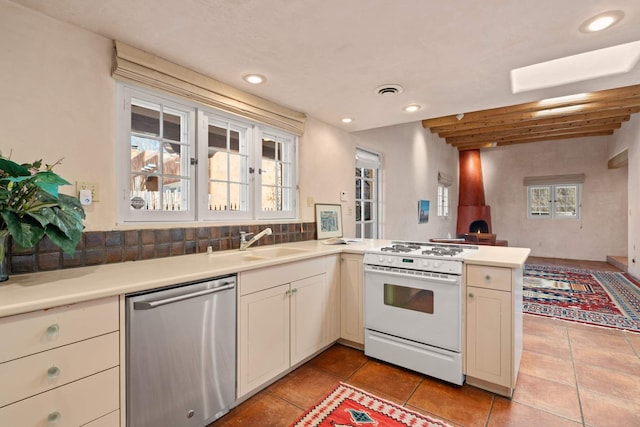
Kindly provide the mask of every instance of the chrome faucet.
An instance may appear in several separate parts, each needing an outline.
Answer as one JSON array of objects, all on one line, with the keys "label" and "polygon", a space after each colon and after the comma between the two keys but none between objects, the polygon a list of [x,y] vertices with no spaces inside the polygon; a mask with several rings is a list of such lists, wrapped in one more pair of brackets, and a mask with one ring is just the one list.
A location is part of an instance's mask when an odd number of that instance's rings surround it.
[{"label": "chrome faucet", "polygon": [[265,235],[271,235],[272,233],[271,228],[267,228],[262,231],[253,237],[251,240],[247,241],[247,236],[253,235],[253,233],[249,233],[241,231],[240,234],[240,246],[239,250],[244,251]]}]

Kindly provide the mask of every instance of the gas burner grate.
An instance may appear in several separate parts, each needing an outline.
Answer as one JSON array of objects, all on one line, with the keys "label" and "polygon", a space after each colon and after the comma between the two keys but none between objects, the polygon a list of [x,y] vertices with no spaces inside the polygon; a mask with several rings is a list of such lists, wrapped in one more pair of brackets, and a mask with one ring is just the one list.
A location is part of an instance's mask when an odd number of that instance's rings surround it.
[{"label": "gas burner grate", "polygon": [[421,246],[413,244],[395,244],[386,247],[382,247],[380,250],[384,252],[402,253],[406,253],[421,249]]},{"label": "gas burner grate", "polygon": [[433,247],[422,251],[422,255],[441,256],[455,256],[464,251],[460,248],[456,247]]}]

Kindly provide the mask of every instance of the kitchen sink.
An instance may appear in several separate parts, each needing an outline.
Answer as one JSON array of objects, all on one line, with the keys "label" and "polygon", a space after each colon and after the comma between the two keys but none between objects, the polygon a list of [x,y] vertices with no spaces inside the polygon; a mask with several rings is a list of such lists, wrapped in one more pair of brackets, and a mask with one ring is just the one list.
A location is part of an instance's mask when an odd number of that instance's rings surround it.
[{"label": "kitchen sink", "polygon": [[250,254],[261,257],[268,258],[275,258],[285,256],[295,255],[309,252],[309,250],[301,248],[281,247],[271,247],[269,248],[259,248],[251,250]]}]

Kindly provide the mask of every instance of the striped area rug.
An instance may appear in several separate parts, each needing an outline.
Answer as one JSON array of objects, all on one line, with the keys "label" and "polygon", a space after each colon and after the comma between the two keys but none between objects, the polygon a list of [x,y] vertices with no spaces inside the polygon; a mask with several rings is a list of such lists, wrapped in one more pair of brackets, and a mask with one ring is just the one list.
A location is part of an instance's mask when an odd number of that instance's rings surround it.
[{"label": "striped area rug", "polygon": [[627,273],[585,270],[550,266],[527,264],[524,271],[523,312],[531,314],[556,318],[593,325],[640,332],[640,283]]}]

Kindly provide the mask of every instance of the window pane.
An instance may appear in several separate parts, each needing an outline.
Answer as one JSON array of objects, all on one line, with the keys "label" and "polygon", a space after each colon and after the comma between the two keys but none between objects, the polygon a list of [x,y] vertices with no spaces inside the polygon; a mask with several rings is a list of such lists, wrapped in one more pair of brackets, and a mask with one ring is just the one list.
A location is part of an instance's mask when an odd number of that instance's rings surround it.
[{"label": "window pane", "polygon": [[243,173],[246,169],[246,165],[247,159],[245,156],[241,156],[236,154],[229,154],[229,181],[238,183],[243,182]]},{"label": "window pane", "polygon": [[264,186],[265,185],[272,186],[276,184],[276,164],[274,161],[263,158],[261,169],[262,182]]},{"label": "window pane", "polygon": [[177,211],[186,210],[188,207],[186,196],[188,193],[188,182],[189,181],[177,178],[165,177],[163,180],[163,186],[162,197],[163,209],[166,211]]},{"label": "window pane", "polygon": [[533,216],[546,216],[550,215],[550,187],[530,187],[530,214]]},{"label": "window pane", "polygon": [[152,108],[134,104],[132,100],[131,111],[131,128],[132,132],[141,133],[153,136],[160,136],[160,118],[159,105],[152,109]]},{"label": "window pane", "polygon": [[239,131],[231,130],[229,134],[230,139],[229,142],[229,151],[235,153],[239,153],[240,151],[240,135]]},{"label": "window pane", "polygon": [[364,224],[364,238],[374,238],[374,232],[373,234],[374,228],[374,223],[369,222]]},{"label": "window pane", "polygon": [[164,143],[163,162],[163,174],[168,175],[175,175],[180,176],[185,174],[182,169],[183,159],[188,159],[188,154],[187,147],[180,144],[168,143]]},{"label": "window pane", "polygon": [[278,211],[282,210],[282,188],[263,186],[262,189],[262,206],[264,211]]},{"label": "window pane", "polygon": [[370,178],[371,180],[374,176],[374,170],[372,169],[363,169],[363,174],[365,178]]},{"label": "window pane", "polygon": [[165,111],[163,115],[163,138],[174,141],[181,141],[182,129],[182,116],[177,114],[173,114]]},{"label": "window pane", "polygon": [[356,222],[360,222],[361,221],[361,217],[362,203],[361,201],[356,201]]},{"label": "window pane", "polygon": [[263,164],[265,159],[269,159],[274,160],[281,158],[282,157],[277,157],[277,153],[276,146],[277,142],[269,137],[262,138],[262,150]]},{"label": "window pane", "polygon": [[209,158],[217,151],[221,150],[226,152],[227,146],[227,130],[224,128],[215,125],[209,124],[208,129],[208,136]]},{"label": "window pane", "polygon": [[221,211],[225,211],[229,209],[228,198],[228,186],[226,182],[213,181],[209,183],[208,190],[208,204],[209,210]]},{"label": "window pane", "polygon": [[150,139],[131,136],[131,173],[140,172],[150,173],[157,172],[158,167],[159,151],[160,144],[159,141]]},{"label": "window pane", "polygon": [[372,199],[371,192],[371,182],[369,181],[364,181],[363,184],[363,194],[362,198],[365,199],[371,200]]},{"label": "window pane", "polygon": [[577,186],[556,186],[556,198],[555,211],[556,215],[560,216],[569,217],[577,215]]},{"label": "window pane", "polygon": [[355,173],[356,177],[361,177],[362,175],[361,169],[360,168],[356,168],[355,170],[356,174]]},{"label": "window pane", "polygon": [[356,199],[361,199],[362,197],[362,180],[360,179],[356,179]]},{"label": "window pane", "polygon": [[372,203],[370,202],[363,202],[364,204],[364,221],[368,221],[372,220]]},{"label": "window pane", "polygon": [[213,156],[209,158],[209,178],[213,180],[226,181],[228,177],[228,154],[225,152],[216,152]]}]

